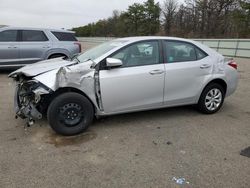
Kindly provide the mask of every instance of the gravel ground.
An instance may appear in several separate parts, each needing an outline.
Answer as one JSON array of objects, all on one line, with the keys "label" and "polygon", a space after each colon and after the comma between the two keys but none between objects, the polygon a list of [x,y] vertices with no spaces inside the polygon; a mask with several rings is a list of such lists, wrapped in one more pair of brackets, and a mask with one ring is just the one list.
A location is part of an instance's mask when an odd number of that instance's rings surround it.
[{"label": "gravel ground", "polygon": [[[25,121],[20,119],[14,119],[13,100],[14,83],[8,78],[6,72],[0,73],[0,175],[0,187],[21,187],[25,188],[32,187],[142,187],[162,188],[171,187],[241,187],[250,188],[250,158],[240,155],[240,152],[250,146],[250,59],[236,59],[239,64],[240,80],[237,92],[232,96],[226,99],[224,106],[219,113],[212,115],[202,115],[190,107],[173,108],[114,116],[95,121],[88,132],[76,137],[62,137],[55,134],[50,128],[45,120],[37,122],[34,126],[24,129]],[[182,185],[178,185],[172,178],[185,178],[186,182]],[[247,154],[250,150],[245,150],[242,154]]]}]

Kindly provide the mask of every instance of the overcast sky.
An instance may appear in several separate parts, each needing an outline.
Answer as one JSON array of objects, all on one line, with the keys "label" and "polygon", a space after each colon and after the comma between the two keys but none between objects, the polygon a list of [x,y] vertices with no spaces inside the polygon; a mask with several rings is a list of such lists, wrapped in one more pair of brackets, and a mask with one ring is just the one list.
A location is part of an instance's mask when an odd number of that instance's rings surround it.
[{"label": "overcast sky", "polygon": [[[70,28],[84,25],[89,23],[94,22],[100,19],[106,18],[112,15],[112,11],[116,9],[122,11],[126,10],[128,6],[134,3],[141,3],[146,0],[0,0],[0,25],[22,26],[29,27],[35,27],[58,28]],[[159,2],[162,4],[164,0],[156,0],[154,1]]]}]

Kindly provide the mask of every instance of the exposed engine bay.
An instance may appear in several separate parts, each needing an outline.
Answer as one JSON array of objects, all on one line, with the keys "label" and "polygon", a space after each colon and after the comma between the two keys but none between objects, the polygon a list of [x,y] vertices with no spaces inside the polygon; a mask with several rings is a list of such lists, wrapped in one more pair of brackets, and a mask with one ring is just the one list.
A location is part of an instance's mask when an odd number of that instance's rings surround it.
[{"label": "exposed engine bay", "polygon": [[[29,70],[29,66],[24,67],[17,72],[15,72],[10,75],[16,82],[15,103],[15,107],[16,117],[19,117],[23,119],[28,119],[28,125],[32,125],[36,119],[41,119],[46,113],[47,109],[53,97],[57,95],[61,90],[66,91],[71,91],[72,89],[76,89],[80,92],[82,92],[88,96],[88,97],[98,109],[101,107],[101,99],[99,93],[99,82],[98,71],[90,67],[92,62],[87,62],[83,64],[76,64],[75,62],[70,64],[62,59],[62,63],[59,62],[56,68],[55,63],[50,70],[51,63],[51,62],[44,62],[39,64],[39,63],[34,66],[39,66],[40,72],[33,67]],[[50,63],[50,66],[45,66],[49,63]]]},{"label": "exposed engine bay", "polygon": [[44,96],[45,95],[54,92],[48,88],[37,81],[36,80],[28,79],[24,77],[20,77],[15,81],[17,82],[16,86],[15,99],[15,107],[16,117],[20,117],[24,119],[28,118],[28,123],[29,125],[33,124],[34,120],[37,119],[42,119],[42,113],[43,107],[40,102]]}]

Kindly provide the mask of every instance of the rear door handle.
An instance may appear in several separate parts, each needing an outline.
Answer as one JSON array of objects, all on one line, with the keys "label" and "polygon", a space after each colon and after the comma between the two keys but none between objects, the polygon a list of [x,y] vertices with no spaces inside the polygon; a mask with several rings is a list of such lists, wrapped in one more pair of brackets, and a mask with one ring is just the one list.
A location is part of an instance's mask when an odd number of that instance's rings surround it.
[{"label": "rear door handle", "polygon": [[50,48],[50,46],[43,46],[43,48]]},{"label": "rear door handle", "polygon": [[149,72],[151,75],[163,74],[164,72],[164,70],[159,70],[161,69],[157,70],[153,70]]},{"label": "rear door handle", "polygon": [[209,64],[204,64],[199,67],[202,69],[210,68],[212,66]]}]

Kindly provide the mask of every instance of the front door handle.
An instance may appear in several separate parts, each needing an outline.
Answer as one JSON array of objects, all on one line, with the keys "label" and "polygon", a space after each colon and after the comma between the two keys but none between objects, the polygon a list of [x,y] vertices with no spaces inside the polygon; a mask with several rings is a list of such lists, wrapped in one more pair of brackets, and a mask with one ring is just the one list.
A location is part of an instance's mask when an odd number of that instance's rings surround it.
[{"label": "front door handle", "polygon": [[50,48],[50,46],[43,46],[43,48]]},{"label": "front door handle", "polygon": [[163,74],[164,72],[164,70],[159,70],[161,69],[157,70],[153,70],[149,72],[151,75]]},{"label": "front door handle", "polygon": [[199,67],[202,69],[210,68],[212,66],[209,64],[204,64]]}]

